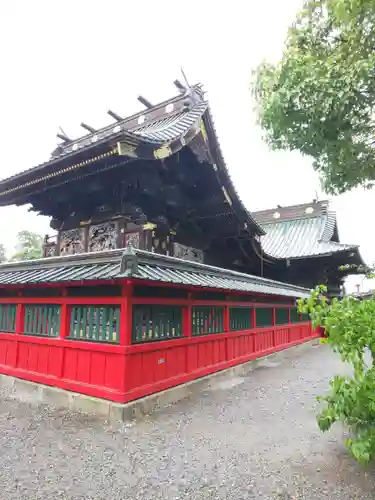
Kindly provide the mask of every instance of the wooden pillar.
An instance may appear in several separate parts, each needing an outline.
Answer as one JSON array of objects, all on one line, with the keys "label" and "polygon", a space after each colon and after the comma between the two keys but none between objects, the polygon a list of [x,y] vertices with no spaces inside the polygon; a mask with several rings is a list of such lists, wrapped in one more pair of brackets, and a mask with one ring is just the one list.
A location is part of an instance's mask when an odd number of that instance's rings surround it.
[{"label": "wooden pillar", "polygon": [[131,345],[132,341],[132,306],[133,284],[128,280],[122,287],[122,295],[120,309],[120,345],[127,346]]},{"label": "wooden pillar", "polygon": [[272,336],[272,347],[275,347],[276,345],[275,331],[276,323],[276,307],[273,307],[272,310],[272,321],[273,325]]},{"label": "wooden pillar", "polygon": [[69,334],[69,319],[68,308],[67,304],[63,303],[61,306],[60,331],[60,338],[64,338],[68,336]]},{"label": "wooden pillar", "polygon": [[[61,314],[60,321],[60,333],[59,337],[62,338],[68,337],[70,332],[69,329],[69,307],[64,301],[61,305],[60,314]],[[62,294],[63,298],[67,298],[67,289],[63,289]]]},{"label": "wooden pillar", "polygon": [[187,305],[183,308],[183,319],[182,317],[183,323],[182,328],[184,337],[191,337],[192,335],[192,307],[191,294],[189,291],[188,296]]},{"label": "wooden pillar", "polygon": [[17,303],[16,318],[15,333],[18,334],[23,334],[24,332],[24,310],[25,312],[24,304],[20,303],[18,305]]},{"label": "wooden pillar", "polygon": [[252,306],[250,310],[250,328],[252,329],[256,327],[255,306]]},{"label": "wooden pillar", "polygon": [[225,332],[229,332],[230,330],[230,314],[229,307],[231,307],[227,305],[225,306],[224,307],[224,330]]}]

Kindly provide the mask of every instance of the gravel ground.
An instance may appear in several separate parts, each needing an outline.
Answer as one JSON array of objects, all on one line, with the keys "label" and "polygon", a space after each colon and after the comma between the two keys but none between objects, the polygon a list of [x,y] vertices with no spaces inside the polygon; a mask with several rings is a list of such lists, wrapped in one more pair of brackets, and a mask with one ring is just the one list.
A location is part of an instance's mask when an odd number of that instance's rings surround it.
[{"label": "gravel ground", "polygon": [[236,499],[373,500],[375,495],[375,474],[372,469],[361,469],[348,455],[342,443],[342,431],[337,427],[333,433],[322,435],[317,428],[315,418],[316,409],[315,396],[326,391],[330,377],[343,368],[326,346],[308,344],[268,359],[264,366],[242,378],[218,379],[211,388],[173,406],[160,410],[144,421],[111,427],[99,419],[49,408],[33,408],[3,396],[0,401],[0,496],[1,500],[16,499],[154,499]]}]

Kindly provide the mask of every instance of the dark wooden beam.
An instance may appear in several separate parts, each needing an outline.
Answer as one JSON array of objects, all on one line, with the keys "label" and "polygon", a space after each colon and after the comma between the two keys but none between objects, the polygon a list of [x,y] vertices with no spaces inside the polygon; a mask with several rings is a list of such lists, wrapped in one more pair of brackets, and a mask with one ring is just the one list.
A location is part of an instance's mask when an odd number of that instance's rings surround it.
[{"label": "dark wooden beam", "polygon": [[185,91],[187,90],[186,87],[177,79],[173,82],[174,84],[181,93],[187,92]]},{"label": "dark wooden beam", "polygon": [[83,122],[81,122],[80,126],[86,130],[91,133],[93,133],[97,130],[96,129],[88,125]]},{"label": "dark wooden beam", "polygon": [[149,109],[153,107],[152,103],[142,96],[141,95],[137,97],[138,101],[142,103],[145,107]]},{"label": "dark wooden beam", "polygon": [[66,143],[73,141],[69,138],[69,137],[64,134],[60,133],[59,133],[55,135],[57,136],[57,137]]},{"label": "dark wooden beam", "polygon": [[123,119],[122,117],[113,111],[112,110],[108,110],[107,112],[109,116],[111,116],[114,120],[118,121],[122,121]]}]

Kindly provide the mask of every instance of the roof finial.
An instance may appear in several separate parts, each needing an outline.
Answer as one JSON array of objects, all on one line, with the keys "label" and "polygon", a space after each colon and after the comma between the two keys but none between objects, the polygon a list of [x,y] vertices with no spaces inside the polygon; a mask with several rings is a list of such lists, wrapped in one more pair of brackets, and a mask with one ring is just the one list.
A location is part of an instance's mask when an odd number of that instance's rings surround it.
[{"label": "roof finial", "polygon": [[123,276],[128,276],[128,277],[136,275],[138,271],[138,264],[137,255],[135,249],[131,246],[127,246],[122,255],[120,266],[120,275]]}]

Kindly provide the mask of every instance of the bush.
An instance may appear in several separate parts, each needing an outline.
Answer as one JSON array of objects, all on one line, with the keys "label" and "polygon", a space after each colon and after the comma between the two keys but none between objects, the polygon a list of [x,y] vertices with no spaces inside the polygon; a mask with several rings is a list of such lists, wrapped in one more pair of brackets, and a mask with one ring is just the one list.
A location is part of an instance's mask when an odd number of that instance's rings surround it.
[{"label": "bush", "polygon": [[324,328],[326,336],[322,341],[330,345],[341,357],[342,361],[349,363],[353,368],[351,376],[335,376],[330,383],[331,391],[329,395],[317,399],[326,403],[323,411],[319,414],[317,420],[321,431],[328,431],[335,422],[340,421],[349,429],[352,437],[346,440],[346,444],[356,460],[362,463],[368,463],[374,458],[375,450],[375,368],[373,363],[375,352],[375,298],[361,301],[353,297],[346,297],[341,300],[335,298],[330,301],[325,295],[326,289],[323,285],[313,290],[311,298],[299,300],[299,308],[301,312],[310,314],[314,327],[320,326]]}]

